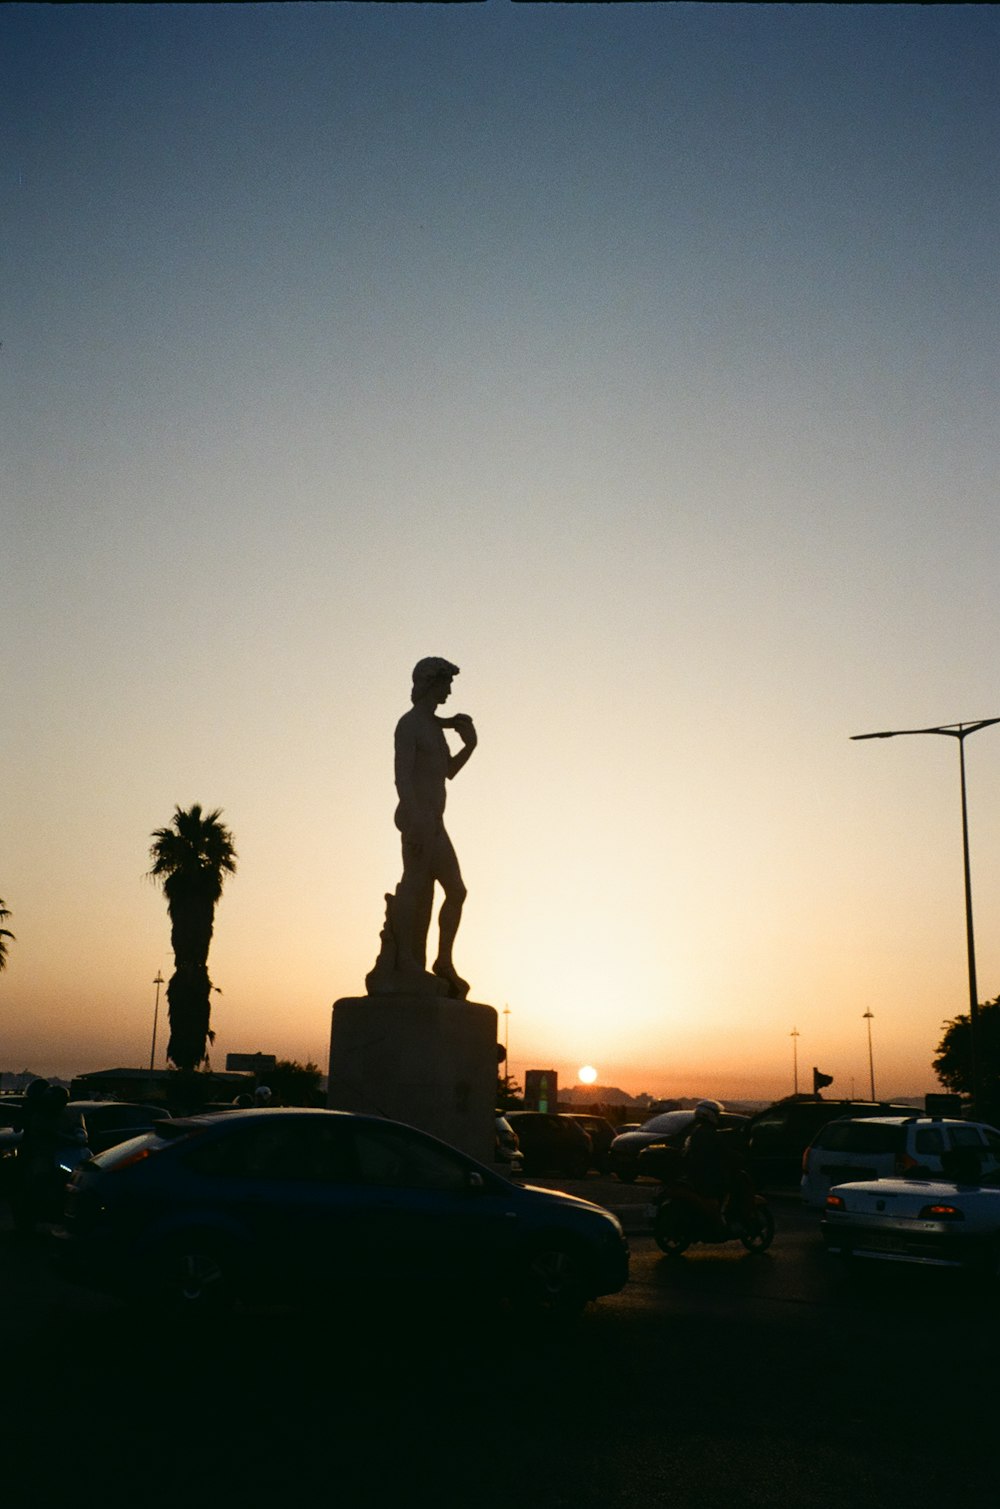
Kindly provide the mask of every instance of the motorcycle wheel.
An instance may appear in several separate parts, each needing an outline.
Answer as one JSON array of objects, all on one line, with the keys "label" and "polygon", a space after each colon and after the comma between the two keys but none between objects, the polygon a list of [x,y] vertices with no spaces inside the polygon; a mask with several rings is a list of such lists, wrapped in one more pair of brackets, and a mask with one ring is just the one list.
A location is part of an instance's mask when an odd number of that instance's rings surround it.
[{"label": "motorcycle wheel", "polygon": [[682,1207],[669,1200],[659,1206],[654,1220],[654,1237],[662,1252],[669,1256],[677,1257],[684,1253],[693,1240],[688,1214]]},{"label": "motorcycle wheel", "polygon": [[763,1252],[771,1245],[775,1232],[775,1224],[773,1215],[768,1205],[759,1205],[755,1207],[753,1228],[740,1236],[741,1244],[750,1252]]}]

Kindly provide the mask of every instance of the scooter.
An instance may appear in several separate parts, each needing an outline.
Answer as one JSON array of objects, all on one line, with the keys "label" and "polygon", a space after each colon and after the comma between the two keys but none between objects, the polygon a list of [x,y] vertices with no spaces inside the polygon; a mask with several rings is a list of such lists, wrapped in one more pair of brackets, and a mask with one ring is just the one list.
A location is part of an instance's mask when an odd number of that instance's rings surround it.
[{"label": "scooter", "polygon": [[757,1193],[745,1202],[749,1213],[740,1221],[730,1203],[724,1202],[721,1209],[681,1181],[663,1184],[651,1211],[654,1237],[661,1250],[669,1256],[680,1256],[694,1242],[717,1244],[737,1240],[751,1253],[763,1252],[771,1245],[775,1232],[774,1217],[765,1199]]}]

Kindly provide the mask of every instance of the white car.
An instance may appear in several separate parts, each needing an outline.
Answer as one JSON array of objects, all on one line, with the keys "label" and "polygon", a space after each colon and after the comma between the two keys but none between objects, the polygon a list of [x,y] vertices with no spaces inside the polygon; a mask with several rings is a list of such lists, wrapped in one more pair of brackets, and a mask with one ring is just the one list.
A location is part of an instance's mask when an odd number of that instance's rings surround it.
[{"label": "white car", "polygon": [[841,1183],[906,1176],[926,1177],[953,1176],[952,1162],[976,1156],[971,1167],[976,1174],[1000,1168],[1000,1131],[985,1123],[914,1114],[908,1116],[894,1115],[837,1118],[823,1126],[803,1155],[800,1188],[805,1205],[821,1211],[830,1188]]},{"label": "white car", "polygon": [[828,1251],[845,1257],[884,1260],[948,1267],[967,1267],[1000,1278],[1000,1172],[994,1172],[975,1182],[962,1183],[949,1180],[889,1179],[837,1185],[828,1193],[820,1228]]}]

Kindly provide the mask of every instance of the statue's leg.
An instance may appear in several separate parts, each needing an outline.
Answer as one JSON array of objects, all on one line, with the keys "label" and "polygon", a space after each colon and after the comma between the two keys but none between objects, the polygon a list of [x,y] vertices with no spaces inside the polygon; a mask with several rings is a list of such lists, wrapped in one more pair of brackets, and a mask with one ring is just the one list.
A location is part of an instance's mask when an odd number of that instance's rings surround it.
[{"label": "statue's leg", "polygon": [[434,876],[428,859],[404,841],[402,846],[403,858],[403,875],[397,887],[392,910],[393,924],[397,947],[397,968],[404,972],[425,971],[427,933],[429,929],[433,902]]},{"label": "statue's leg", "polygon": [[434,881],[432,875],[427,875],[418,891],[415,885],[412,928],[412,958],[422,971],[426,969],[427,941],[433,907]]},{"label": "statue's leg", "polygon": [[463,999],[468,995],[469,985],[457,975],[452,958],[454,943],[467,893],[453,847],[444,830],[435,852],[435,875],[444,890],[444,898],[439,915],[439,943],[437,957],[432,967],[432,973],[449,982],[455,995]]}]

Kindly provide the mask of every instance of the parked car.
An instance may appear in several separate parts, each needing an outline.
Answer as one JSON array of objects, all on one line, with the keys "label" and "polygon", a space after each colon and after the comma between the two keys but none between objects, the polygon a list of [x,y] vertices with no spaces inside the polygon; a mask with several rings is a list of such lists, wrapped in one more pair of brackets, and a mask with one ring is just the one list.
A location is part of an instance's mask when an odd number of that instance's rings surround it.
[{"label": "parked car", "polygon": [[503,1111],[497,1110],[495,1114],[496,1135],[495,1148],[495,1162],[505,1166],[507,1172],[514,1176],[523,1173],[523,1160],[520,1150],[517,1135]]},{"label": "parked car", "polygon": [[2,1094],[0,1098],[0,1130],[7,1130],[20,1131],[22,1126],[23,1094]]},{"label": "parked car", "polygon": [[0,1127],[0,1195],[7,1196],[13,1187],[15,1175],[17,1151],[21,1138],[21,1132],[8,1127]]},{"label": "parked car", "polygon": [[1000,1278],[1000,1171],[995,1171],[964,1183],[951,1180],[890,1179],[846,1183],[832,1187],[826,1198],[820,1227],[827,1250],[843,1257],[895,1261],[928,1265],[972,1268],[994,1279]]},{"label": "parked car", "polygon": [[912,1115],[907,1117],[874,1116],[863,1118],[845,1117],[830,1122],[821,1130],[803,1156],[801,1186],[804,1202],[812,1208],[822,1209],[831,1185],[904,1176],[930,1177],[947,1172],[950,1154],[967,1150],[979,1155],[977,1172],[1000,1168],[1000,1131],[986,1124],[953,1119]]},{"label": "parked car", "polygon": [[507,1112],[507,1118],[517,1135],[525,1174],[532,1177],[556,1175],[568,1178],[584,1178],[590,1166],[592,1153],[589,1135],[571,1116],[523,1110]]},{"label": "parked car", "polygon": [[152,1130],[157,1124],[171,1116],[165,1107],[129,1102],[88,1100],[68,1101],[61,1113],[58,1130],[59,1139],[58,1160],[60,1168],[67,1177],[81,1162],[143,1132]]},{"label": "parked car", "polygon": [[620,1290],[628,1279],[628,1247],[620,1224],[611,1213],[578,1198],[515,1183],[427,1134],[391,1121],[339,1111],[277,1109],[175,1119],[92,1159],[74,1172],[67,1191],[63,1221],[54,1231],[59,1267],[78,1282],[194,1311],[256,1299],[290,1303],[311,1298],[331,1309],[356,1302],[359,1292],[383,1302],[411,1297],[420,1305],[432,1296],[502,1298],[529,1311],[572,1313],[590,1299]]},{"label": "parked car", "polygon": [[831,1121],[845,1116],[860,1117],[883,1115],[916,1115],[915,1107],[886,1102],[847,1100],[826,1100],[818,1096],[807,1098],[788,1097],[753,1115],[747,1129],[747,1149],[749,1169],[758,1188],[797,1186],[801,1178],[803,1155],[821,1128]]},{"label": "parked car", "polygon": [[571,1113],[571,1119],[583,1128],[590,1138],[591,1148],[590,1168],[602,1173],[608,1172],[608,1155],[616,1132],[609,1121],[599,1115]]},{"label": "parked car", "polygon": [[[624,1132],[614,1138],[609,1151],[608,1167],[623,1183],[633,1183],[640,1172],[638,1157],[643,1150],[654,1147],[680,1149],[694,1121],[694,1108],[664,1111],[650,1118],[636,1131]],[[720,1112],[720,1130],[744,1130],[748,1120],[746,1116],[725,1111],[720,1102],[716,1102]],[[647,1164],[651,1177],[660,1177],[659,1173]],[[657,1170],[664,1160],[657,1158]]]}]

